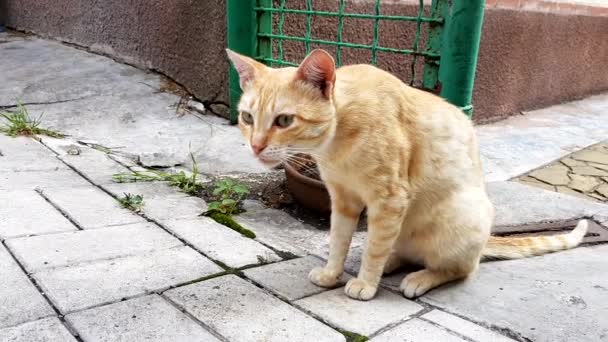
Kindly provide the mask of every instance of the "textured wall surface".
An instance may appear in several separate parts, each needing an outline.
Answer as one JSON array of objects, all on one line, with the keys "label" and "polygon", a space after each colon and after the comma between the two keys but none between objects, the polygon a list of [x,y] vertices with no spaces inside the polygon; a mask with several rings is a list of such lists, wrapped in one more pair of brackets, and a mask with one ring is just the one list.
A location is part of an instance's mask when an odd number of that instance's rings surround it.
[{"label": "textured wall surface", "polygon": [[225,1],[173,0],[169,1],[163,0],[0,0],[4,4],[8,27],[34,32],[44,37],[49,37],[87,47],[93,51],[103,53],[139,67],[156,70],[174,79],[202,100],[226,100],[227,78],[226,71],[228,67],[224,51],[226,44]]},{"label": "textured wall surface", "polygon": [[[183,85],[198,98],[205,101],[227,101],[227,64],[223,49],[226,45],[225,1],[171,0],[0,0],[7,26],[87,47],[93,51],[107,54],[140,67],[160,71]],[[563,10],[556,12],[493,7],[486,10],[474,95],[475,119],[479,122],[493,121],[526,110],[579,98],[608,89],[608,17],[573,11],[569,14]],[[382,22],[380,28],[380,45],[388,47],[411,48],[415,29],[415,23]],[[348,42],[371,44],[373,37],[373,27],[370,20],[351,19],[345,21],[343,39]],[[393,72],[404,80],[411,80],[410,57],[378,52],[379,66]],[[337,20],[330,18],[313,18],[312,37],[335,40],[338,25]],[[417,7],[406,1],[387,1],[382,8],[382,14],[416,14]],[[286,15],[284,34],[303,35],[305,28],[305,16]],[[345,64],[371,61],[371,52],[366,50],[344,49],[341,57]],[[286,59],[298,62],[304,55],[303,43],[285,42],[283,45]],[[373,13],[373,6],[368,2],[356,0],[348,3],[345,11]],[[315,8],[337,10],[336,2],[315,2]],[[422,62],[419,58],[415,68],[417,75],[421,76]],[[290,9],[306,2],[289,2]],[[424,34],[419,45],[425,46]]]}]

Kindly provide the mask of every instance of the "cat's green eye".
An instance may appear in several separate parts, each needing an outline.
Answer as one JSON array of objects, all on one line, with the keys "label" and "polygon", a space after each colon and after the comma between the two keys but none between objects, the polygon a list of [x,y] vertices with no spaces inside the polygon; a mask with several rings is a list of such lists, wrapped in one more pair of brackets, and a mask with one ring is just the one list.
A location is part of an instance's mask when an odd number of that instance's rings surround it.
[{"label": "cat's green eye", "polygon": [[254,122],[253,116],[250,113],[246,112],[241,112],[241,118],[244,123],[248,125],[252,125]]},{"label": "cat's green eye", "polygon": [[281,128],[285,128],[289,126],[293,123],[294,119],[294,117],[293,115],[281,114],[282,115],[278,115],[275,120],[275,125]]}]

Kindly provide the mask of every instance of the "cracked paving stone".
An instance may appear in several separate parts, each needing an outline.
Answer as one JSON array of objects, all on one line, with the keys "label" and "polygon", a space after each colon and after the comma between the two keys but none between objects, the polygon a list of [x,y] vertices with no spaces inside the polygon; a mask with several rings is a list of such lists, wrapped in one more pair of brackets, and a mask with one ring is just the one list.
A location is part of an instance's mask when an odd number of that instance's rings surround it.
[{"label": "cracked paving stone", "polygon": [[274,297],[247,281],[233,275],[229,275],[220,277],[166,291],[164,295],[206,325],[232,342],[245,342],[254,341],[277,342],[346,341],[343,335],[286,303]]},{"label": "cracked paving stone", "polygon": [[566,186],[559,186],[555,188],[557,188],[557,192],[565,194],[587,199],[588,198],[587,195],[584,194],[580,192],[574,190]]},{"label": "cracked paving stone", "polygon": [[608,165],[608,153],[606,153],[594,150],[583,150],[573,154],[571,157],[576,160],[596,163],[601,164]]},{"label": "cracked paving stone", "polygon": [[570,181],[568,174],[569,169],[562,165],[555,165],[531,172],[529,175],[530,176],[539,180],[543,182],[555,185],[567,185]]},{"label": "cracked paving stone", "polygon": [[603,170],[608,172],[608,165],[604,164],[594,163],[589,162],[588,165],[592,166],[597,169]]},{"label": "cracked paving stone", "polygon": [[555,187],[554,185],[550,185],[537,180],[531,177],[523,177],[519,179],[519,181],[527,184],[545,189],[551,191],[555,191]]},{"label": "cracked paving stone", "polygon": [[0,342],[76,342],[77,340],[73,337],[65,326],[55,317],[24,323],[10,328],[0,329]]},{"label": "cracked paving stone", "polygon": [[588,165],[584,162],[578,161],[574,159],[570,158],[565,158],[560,160],[562,163],[570,167],[581,166],[583,166]]},{"label": "cracked paving stone", "polygon": [[590,192],[602,183],[596,178],[589,176],[585,176],[574,174],[571,176],[572,180],[568,186],[573,189],[578,190],[582,192]]},{"label": "cracked paving stone", "polygon": [[577,166],[572,168],[572,173],[585,176],[608,176],[608,172],[599,169],[591,166]]},{"label": "cracked paving stone", "polygon": [[608,197],[608,184],[601,184],[596,190],[599,194],[605,197]]},{"label": "cracked paving stone", "polygon": [[67,315],[66,319],[84,341],[93,342],[180,342],[200,341],[209,342],[220,341],[200,325],[188,317],[159,296],[154,294],[87,310]]}]

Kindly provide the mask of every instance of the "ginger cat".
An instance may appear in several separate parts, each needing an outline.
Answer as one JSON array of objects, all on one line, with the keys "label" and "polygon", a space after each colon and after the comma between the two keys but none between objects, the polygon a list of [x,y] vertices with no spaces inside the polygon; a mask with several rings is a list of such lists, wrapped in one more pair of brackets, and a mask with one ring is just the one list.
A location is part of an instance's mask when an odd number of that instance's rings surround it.
[{"label": "ginger cat", "polygon": [[476,270],[482,257],[510,259],[521,258],[574,247],[579,244],[586,232],[587,222],[582,220],[571,233],[552,236],[510,238],[490,237],[495,211],[486,194],[476,138],[471,122],[459,109],[437,96],[408,86],[392,75],[371,65],[355,65],[336,68],[332,57],[323,50],[313,50],[297,68],[270,68],[249,58],[228,50],[228,55],[239,75],[243,94],[238,107],[240,128],[258,159],[271,168],[289,159],[298,164],[297,153],[307,153],[314,157],[331,196],[332,205],[329,258],[325,267],[313,269],[308,277],[312,282],[323,287],[334,287],[343,270],[351,239],[363,208],[367,207],[368,225],[367,243],[358,275],[346,284],[345,293],[353,299],[370,300],[376,293],[382,274],[393,271],[405,262],[422,264],[425,269],[407,275],[399,287],[406,297],[413,298],[449,281],[464,278]]}]

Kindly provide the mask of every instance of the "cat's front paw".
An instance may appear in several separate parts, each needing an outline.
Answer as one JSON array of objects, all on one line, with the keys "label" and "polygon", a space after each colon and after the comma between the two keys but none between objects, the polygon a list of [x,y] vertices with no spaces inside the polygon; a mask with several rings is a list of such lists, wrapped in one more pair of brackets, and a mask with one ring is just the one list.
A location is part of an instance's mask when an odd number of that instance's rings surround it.
[{"label": "cat's front paw", "polygon": [[374,285],[369,284],[363,280],[358,278],[351,278],[347,283],[345,287],[345,291],[346,295],[353,299],[362,300],[368,300],[372,299],[375,295],[377,291],[377,286],[372,286]]},{"label": "cat's front paw", "polygon": [[323,267],[316,267],[310,271],[309,276],[309,280],[316,285],[328,288],[335,287],[338,281],[339,275],[337,275],[333,272],[328,271]]}]

